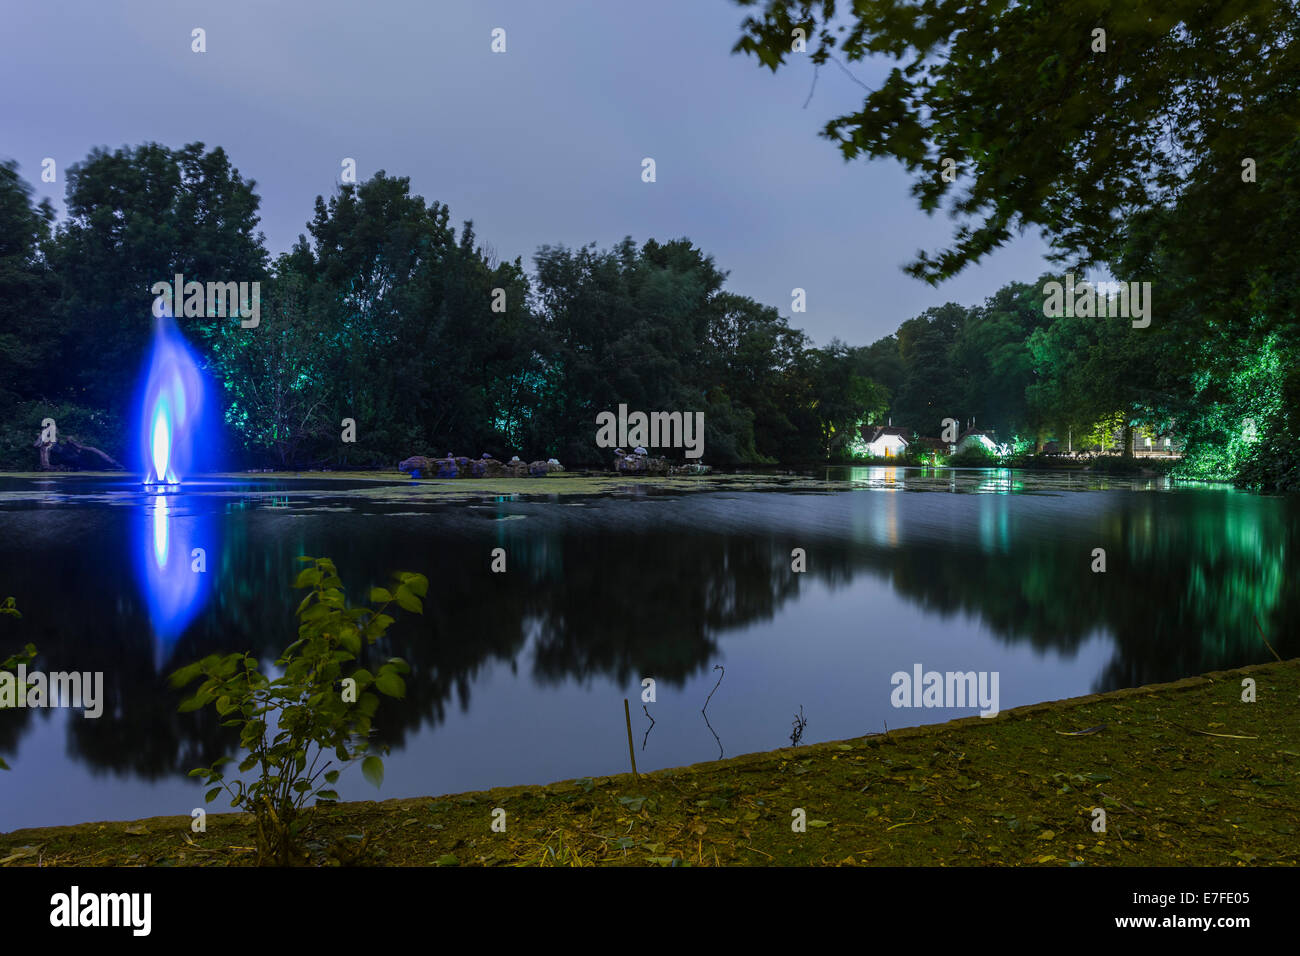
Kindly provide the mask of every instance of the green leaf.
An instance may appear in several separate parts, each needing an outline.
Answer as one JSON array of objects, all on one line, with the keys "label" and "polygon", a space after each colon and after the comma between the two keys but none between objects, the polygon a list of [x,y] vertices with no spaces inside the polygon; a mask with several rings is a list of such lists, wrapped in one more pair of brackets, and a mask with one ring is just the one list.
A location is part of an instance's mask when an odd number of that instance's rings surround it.
[{"label": "green leaf", "polygon": [[331,608],[323,604],[317,603],[308,608],[299,615],[300,621],[304,623],[309,623],[314,622],[329,616],[333,612]]},{"label": "green leaf", "polygon": [[387,696],[397,698],[404,698],[405,686],[403,679],[394,671],[385,667],[380,672],[375,681],[375,688]]},{"label": "green leaf", "polygon": [[173,673],[169,679],[171,686],[176,687],[181,687],[191,682],[202,673],[202,667],[201,663],[194,663],[181,668]]},{"label": "green leaf", "polygon": [[372,755],[365,758],[362,763],[362,773],[364,778],[378,789],[382,785],[384,774],[384,769],[382,760],[378,757]]},{"label": "green leaf", "polygon": [[197,710],[204,706],[210,700],[210,696],[206,696],[202,694],[196,694],[196,695],[182,702],[178,707],[178,712],[184,713]]},{"label": "green leaf", "polygon": [[384,588],[376,587],[370,591],[370,601],[373,603],[387,603],[393,600],[393,594]]},{"label": "green leaf", "polygon": [[398,589],[394,597],[400,607],[409,612],[416,613],[422,613],[422,602],[409,588],[406,584],[402,584]]},{"label": "green leaf", "polygon": [[421,598],[426,597],[428,586],[427,578],[423,575],[415,573],[407,573],[401,576],[404,584],[412,593]]},{"label": "green leaf", "polygon": [[210,789],[205,795],[205,802],[211,802],[222,792],[222,788],[220,786]]},{"label": "green leaf", "polygon": [[377,614],[366,624],[365,631],[368,640],[372,642],[376,640],[385,633],[387,629],[395,620],[392,616],[385,614]]},{"label": "green leaf", "polygon": [[293,586],[296,588],[311,587],[315,587],[319,585],[321,580],[321,571],[315,567],[303,569],[298,575]]}]

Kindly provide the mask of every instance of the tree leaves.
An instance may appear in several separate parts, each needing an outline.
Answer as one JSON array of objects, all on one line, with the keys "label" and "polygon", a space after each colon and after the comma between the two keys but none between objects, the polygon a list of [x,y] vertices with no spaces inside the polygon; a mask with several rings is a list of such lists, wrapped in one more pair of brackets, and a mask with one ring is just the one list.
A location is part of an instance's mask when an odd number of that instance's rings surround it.
[{"label": "tree leaves", "polygon": [[[1265,5],[1249,0],[1220,0],[1209,18],[1198,0],[1120,5],[1110,11],[1106,50],[1094,49],[1095,13],[1085,6],[1066,10],[1046,0],[1012,4],[857,4],[851,15],[851,35],[840,47],[849,63],[883,51],[906,62],[865,98],[863,108],[828,121],[824,133],[847,158],[893,156],[915,173],[913,191],[928,210],[945,198],[961,218],[947,250],[920,254],[907,271],[932,283],[953,275],[1005,242],[1018,226],[1041,225],[1061,254],[1096,263],[1113,259],[1124,242],[1123,219],[1172,204],[1196,181],[1210,182],[1224,166],[1235,171],[1242,156],[1274,154],[1296,117],[1293,45],[1299,20],[1294,0]],[[815,50],[810,38],[836,16],[833,0],[771,0],[760,17],[746,18],[737,47],[773,70],[786,61],[792,22],[807,26],[814,63],[827,61],[839,36],[823,28]],[[1246,191],[1219,188],[1220,201],[1239,210],[1222,220],[1250,221],[1239,213],[1255,199]],[[940,157],[961,157],[969,162],[955,183],[935,175]]]}]

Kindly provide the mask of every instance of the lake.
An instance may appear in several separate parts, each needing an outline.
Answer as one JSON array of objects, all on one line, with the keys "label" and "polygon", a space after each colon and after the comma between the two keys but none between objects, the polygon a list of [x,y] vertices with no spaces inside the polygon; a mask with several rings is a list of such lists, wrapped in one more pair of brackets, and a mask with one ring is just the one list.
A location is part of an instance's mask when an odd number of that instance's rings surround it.
[{"label": "lake", "polygon": [[[622,699],[631,703],[638,769],[651,770],[790,745],[792,720],[802,707],[805,744],[976,714],[978,707],[894,707],[891,674],[924,670],[996,673],[1000,709],[1271,660],[1259,629],[1284,658],[1299,655],[1300,579],[1289,564],[1300,538],[1300,501],[1208,486],[997,470],[829,469],[812,490],[657,493],[639,489],[596,497],[490,497],[465,503],[430,500],[415,483],[311,480],[196,481],[161,499],[128,482],[72,476],[0,478],[0,597],[15,596],[22,620],[0,619],[0,660],[28,640],[38,646],[40,671],[103,672],[105,705],[99,720],[68,709],[0,711],[0,753],[14,769],[0,773],[0,829],[175,814],[203,805],[201,787],[184,774],[235,748],[212,711],[181,714],[166,675],[206,654],[249,649],[270,662],[295,634],[297,555],[331,556],[354,599],[390,582],[390,571],[419,571],[430,581],[424,616],[401,615],[376,658],[399,655],[411,664],[405,700],[382,700],[376,738],[391,748],[380,791],[350,767],[337,788],[344,799],[388,799],[625,772],[629,769]],[[507,572],[490,572],[492,549],[506,549]],[[642,678],[655,680],[655,702],[642,703]],[[793,550],[803,548],[806,572],[792,571]],[[1105,549],[1106,572],[1092,571],[1097,548]]]}]

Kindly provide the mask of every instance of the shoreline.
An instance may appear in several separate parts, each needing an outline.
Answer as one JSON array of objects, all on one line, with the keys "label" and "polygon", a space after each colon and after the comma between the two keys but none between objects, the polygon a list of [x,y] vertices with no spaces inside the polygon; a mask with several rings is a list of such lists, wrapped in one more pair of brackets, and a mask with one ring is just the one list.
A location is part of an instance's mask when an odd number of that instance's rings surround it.
[{"label": "shoreline", "polygon": [[[636,780],[628,773],[444,795],[339,804],[319,810],[314,863],[392,865],[1291,865],[1300,863],[1300,783],[1300,658],[1216,672],[1177,681],[1024,705],[989,718],[973,717],[648,772]],[[0,865],[250,865],[253,828],[249,817],[213,811],[204,833],[191,833],[189,816],[170,816],[23,829],[0,834]],[[365,833],[366,855],[360,862],[333,848]],[[1257,683],[1257,702],[1240,701],[1245,677]],[[507,832],[492,831],[492,809],[506,810]],[[791,812],[805,810],[807,831],[792,832]],[[1105,810],[1106,832],[1096,832],[1097,808]]]},{"label": "shoreline", "polygon": [[[313,487],[278,489],[277,493],[332,494],[329,485],[346,482],[363,483],[369,487],[338,490],[336,494],[374,498],[391,502],[458,501],[504,496],[539,499],[550,497],[724,491],[782,492],[835,492],[876,488],[927,491],[977,492],[991,479],[1005,481],[1009,474],[1031,484],[1030,491],[1074,492],[1123,489],[1156,481],[1175,483],[1166,476],[1144,474],[1116,475],[1076,470],[853,465],[841,468],[883,468],[908,472],[900,475],[884,474],[861,478],[825,478],[797,472],[774,473],[746,472],[667,476],[574,471],[529,478],[498,478],[412,479],[402,472],[303,472],[209,473],[196,476],[181,486],[180,493],[203,494],[218,491],[232,494],[232,489],[211,486],[284,482],[313,483]],[[143,495],[152,494],[139,482],[121,472],[0,473],[3,478],[59,483],[60,475],[71,479],[108,480],[135,487]]]}]

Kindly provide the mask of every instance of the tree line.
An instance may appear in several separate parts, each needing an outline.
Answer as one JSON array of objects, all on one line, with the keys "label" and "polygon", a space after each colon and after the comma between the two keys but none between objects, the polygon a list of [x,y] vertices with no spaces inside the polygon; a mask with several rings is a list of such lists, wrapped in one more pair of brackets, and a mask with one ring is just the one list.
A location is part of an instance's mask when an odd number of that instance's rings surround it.
[{"label": "tree line", "polygon": [[[723,289],[727,274],[689,240],[621,242],[612,248],[543,246],[527,270],[521,259],[502,262],[466,222],[455,229],[447,206],[411,193],[408,179],[384,173],[316,199],[312,218],[290,251],[272,258],[258,229],[259,196],[221,148],[149,144],[93,153],[67,171],[66,218],[58,223],[48,202],[37,203],[14,162],[0,164],[0,461],[7,469],[35,468],[34,438],[45,420],[127,462],[138,385],[153,328],[151,285],[179,273],[195,281],[260,281],[262,321],[254,330],[215,315],[177,320],[212,382],[222,420],[211,457],[229,468],[388,467],[411,454],[556,457],[571,467],[606,464],[609,451],[595,447],[597,412],[618,408],[705,412],[705,460],[716,465],[800,465],[848,459],[864,425],[889,421],[922,435],[938,436],[943,418],[970,421],[1032,451],[1048,440],[1118,426],[1130,437],[1138,428],[1188,441],[1187,471],[1280,488],[1296,480],[1296,329],[1264,309],[1209,328],[1196,306],[1197,285],[1160,239],[1183,223],[1153,221],[1121,251],[1120,260],[1142,264],[1156,277],[1157,321],[1136,329],[1125,319],[1048,316],[1044,287],[1055,275],[1009,284],[975,307],[947,303],[901,323],[895,333],[863,347],[835,340],[820,347],[773,307]],[[344,418],[357,422],[355,443],[339,441]]]}]

